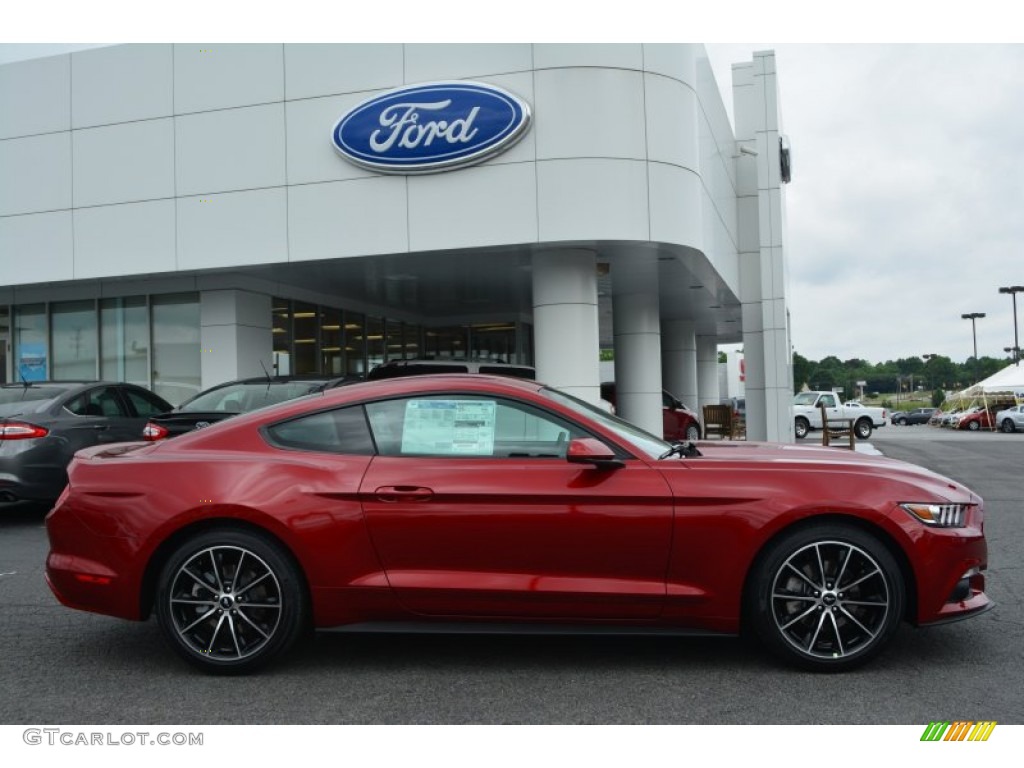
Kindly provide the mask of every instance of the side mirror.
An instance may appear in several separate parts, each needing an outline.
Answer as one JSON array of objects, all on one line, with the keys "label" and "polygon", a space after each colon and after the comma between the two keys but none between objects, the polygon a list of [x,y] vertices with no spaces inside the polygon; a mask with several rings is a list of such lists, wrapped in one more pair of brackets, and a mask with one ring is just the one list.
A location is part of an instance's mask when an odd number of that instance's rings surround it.
[{"label": "side mirror", "polygon": [[612,450],[599,440],[592,438],[578,438],[570,441],[566,456],[567,462],[574,463],[590,464],[599,469],[616,469],[624,467],[624,462],[617,458]]}]

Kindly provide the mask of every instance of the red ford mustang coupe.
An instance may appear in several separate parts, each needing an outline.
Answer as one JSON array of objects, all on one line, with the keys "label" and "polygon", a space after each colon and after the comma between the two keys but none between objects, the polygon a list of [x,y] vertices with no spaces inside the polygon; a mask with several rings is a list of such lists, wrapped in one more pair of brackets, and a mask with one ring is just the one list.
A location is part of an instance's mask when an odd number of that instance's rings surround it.
[{"label": "red ford mustang coupe", "polygon": [[916,466],[831,448],[730,442],[671,445],[595,407],[531,381],[475,375],[441,375],[354,384],[245,414],[160,444],[134,443],[80,450],[70,467],[68,487],[47,519],[50,547],[47,582],[65,606],[141,621],[154,612],[167,641],[184,659],[209,672],[247,672],[279,657],[310,627],[374,630],[442,625],[451,631],[512,629],[698,634],[752,633],[779,655],[806,668],[843,671],[880,652],[902,619],[921,626],[963,618],[992,607],[983,587],[987,559],[982,500],[967,488]]}]

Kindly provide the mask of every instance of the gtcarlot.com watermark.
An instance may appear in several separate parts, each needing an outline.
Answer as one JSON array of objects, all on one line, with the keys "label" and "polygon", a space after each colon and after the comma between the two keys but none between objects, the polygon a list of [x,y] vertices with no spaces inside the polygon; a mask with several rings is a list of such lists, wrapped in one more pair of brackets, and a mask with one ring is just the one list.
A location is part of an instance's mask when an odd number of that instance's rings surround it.
[{"label": "gtcarlot.com watermark", "polygon": [[203,746],[204,733],[130,731],[120,732],[80,731],[57,728],[29,728],[23,731],[22,738],[27,745],[68,746]]}]

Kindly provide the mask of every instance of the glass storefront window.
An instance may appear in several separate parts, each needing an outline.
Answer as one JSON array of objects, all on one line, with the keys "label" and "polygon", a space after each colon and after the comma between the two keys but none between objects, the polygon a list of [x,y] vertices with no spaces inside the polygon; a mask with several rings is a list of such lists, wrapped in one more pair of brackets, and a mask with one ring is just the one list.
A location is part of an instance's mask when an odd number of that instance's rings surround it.
[{"label": "glass storefront window", "polygon": [[424,330],[424,337],[423,356],[428,358],[441,359],[466,359],[468,347],[468,326],[452,326],[451,327],[429,328]]},{"label": "glass storefront window", "polygon": [[516,363],[516,323],[504,323],[477,324],[471,327],[471,358],[475,360],[504,363]]},{"label": "glass storefront window", "polygon": [[47,379],[49,357],[46,310],[45,304],[24,305],[14,309],[14,344],[13,381],[39,381]]},{"label": "glass storefront window", "polygon": [[6,383],[8,379],[7,367],[8,361],[8,351],[10,339],[10,320],[8,307],[4,306],[0,306],[0,383]]},{"label": "glass storefront window", "polygon": [[406,359],[415,359],[421,356],[420,348],[421,344],[421,328],[417,325],[403,324],[404,351],[404,355]]},{"label": "glass storefront window", "polygon": [[200,307],[198,293],[153,296],[152,301],[152,390],[176,406],[199,392],[201,387]]},{"label": "glass storefront window", "polygon": [[51,328],[52,350],[51,378],[55,380],[94,380],[97,376],[97,318],[95,302],[91,300],[55,303],[51,305]]},{"label": "glass storefront window", "polygon": [[344,311],[344,335],[346,359],[346,367],[345,374],[350,375],[363,375],[367,372],[365,360],[366,362],[365,316],[360,313]]},{"label": "glass storefront window", "polygon": [[272,300],[272,336],[274,367],[274,373],[278,375],[289,375],[291,371],[291,352],[292,330],[291,301],[275,297]]},{"label": "glass storefront window", "polygon": [[320,373],[319,368],[317,350],[319,335],[319,314],[317,305],[296,301],[293,304],[294,339],[293,364],[292,373],[301,374]]},{"label": "glass storefront window", "polygon": [[131,297],[102,299],[100,305],[101,379],[111,381],[124,381],[143,386],[148,386],[149,380],[148,373],[149,341],[148,314],[144,295]]},{"label": "glass storefront window", "polygon": [[369,370],[385,362],[385,352],[384,323],[381,317],[367,315],[365,327],[367,363]]},{"label": "glass storefront window", "polygon": [[322,323],[321,328],[321,345],[322,373],[334,376],[341,376],[345,369],[344,364],[345,360],[343,338],[343,329],[342,310],[324,307],[321,310]]},{"label": "glass storefront window", "polygon": [[385,324],[386,332],[386,344],[385,353],[387,361],[394,360],[399,360],[404,358],[404,347],[402,331],[402,323],[395,320],[387,320]]}]

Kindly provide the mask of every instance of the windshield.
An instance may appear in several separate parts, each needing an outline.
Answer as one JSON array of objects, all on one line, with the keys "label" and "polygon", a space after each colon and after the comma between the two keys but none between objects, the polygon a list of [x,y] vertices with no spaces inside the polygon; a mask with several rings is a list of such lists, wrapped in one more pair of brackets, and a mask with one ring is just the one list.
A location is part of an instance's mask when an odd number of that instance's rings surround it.
[{"label": "windshield", "polygon": [[68,387],[50,386],[35,386],[25,387],[21,385],[0,386],[0,416],[7,416],[34,411],[43,410],[56,398],[68,391]]},{"label": "windshield", "polygon": [[180,406],[178,410],[186,412],[209,411],[243,413],[296,398],[308,394],[322,386],[326,382],[313,380],[284,382],[254,382],[234,384],[217,388],[201,394]]},{"label": "windshield", "polygon": [[540,393],[581,415],[601,425],[632,445],[640,449],[650,458],[658,458],[670,447],[669,443],[618,417],[610,414],[602,409],[566,393],[545,387]]},{"label": "windshield", "polygon": [[817,394],[813,392],[803,392],[795,395],[793,402],[794,405],[813,405],[817,397]]}]

